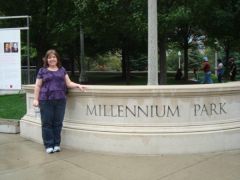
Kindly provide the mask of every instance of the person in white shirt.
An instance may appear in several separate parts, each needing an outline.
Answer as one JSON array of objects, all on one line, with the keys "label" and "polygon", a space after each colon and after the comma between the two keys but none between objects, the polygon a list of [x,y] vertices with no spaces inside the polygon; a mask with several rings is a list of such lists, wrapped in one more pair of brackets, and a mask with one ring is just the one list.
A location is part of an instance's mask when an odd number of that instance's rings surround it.
[{"label": "person in white shirt", "polygon": [[221,59],[218,59],[217,72],[218,82],[221,83],[222,83],[224,71],[223,67],[223,63],[222,63]]}]

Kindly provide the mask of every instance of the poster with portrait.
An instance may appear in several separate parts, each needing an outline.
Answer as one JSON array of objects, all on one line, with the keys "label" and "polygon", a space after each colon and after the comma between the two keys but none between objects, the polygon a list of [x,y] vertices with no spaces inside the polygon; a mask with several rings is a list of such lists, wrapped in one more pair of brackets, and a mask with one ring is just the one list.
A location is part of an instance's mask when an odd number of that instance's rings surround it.
[{"label": "poster with portrait", "polygon": [[21,50],[20,44],[21,46],[20,39],[20,30],[15,30],[7,29],[9,30],[0,29],[0,90],[7,90],[11,89],[13,90],[17,90],[21,89],[21,53],[20,48]]}]

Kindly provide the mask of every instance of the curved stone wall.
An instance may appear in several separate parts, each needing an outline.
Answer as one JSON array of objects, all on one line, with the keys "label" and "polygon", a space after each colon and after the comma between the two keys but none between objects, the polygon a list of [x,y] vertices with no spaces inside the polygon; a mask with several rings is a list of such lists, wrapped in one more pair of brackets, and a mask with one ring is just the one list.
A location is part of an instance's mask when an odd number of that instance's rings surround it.
[{"label": "curved stone wall", "polygon": [[[240,148],[240,82],[232,82],[230,83],[205,85],[185,85],[153,86],[90,86],[86,92],[81,92],[76,89],[69,91],[63,131],[62,134],[62,146],[89,151],[93,151],[109,153],[142,154],[174,154],[191,153],[214,152]],[[32,105],[34,85],[28,85],[23,87],[27,94],[27,112],[20,122],[20,132],[22,136],[42,143],[41,134],[41,127],[39,115],[35,113]]]}]

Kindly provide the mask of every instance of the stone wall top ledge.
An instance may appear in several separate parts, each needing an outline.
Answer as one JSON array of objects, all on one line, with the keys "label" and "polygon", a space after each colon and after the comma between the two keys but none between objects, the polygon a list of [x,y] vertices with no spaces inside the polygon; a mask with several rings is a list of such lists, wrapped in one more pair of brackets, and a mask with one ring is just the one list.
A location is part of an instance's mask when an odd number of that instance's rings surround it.
[{"label": "stone wall top ledge", "polygon": [[[69,93],[72,94],[91,95],[92,93],[99,94],[150,94],[155,94],[155,93],[159,94],[163,94],[167,95],[168,94],[173,95],[171,94],[178,95],[187,95],[191,93],[195,95],[202,94],[217,94],[215,95],[222,94],[231,94],[234,92],[240,92],[240,81],[235,82],[211,84],[207,84],[187,85],[139,85],[135,86],[127,85],[129,86],[105,85],[87,85],[87,89],[86,92],[82,93],[79,89],[69,89]],[[34,85],[23,85],[23,89],[27,92],[32,92],[34,89]]]}]

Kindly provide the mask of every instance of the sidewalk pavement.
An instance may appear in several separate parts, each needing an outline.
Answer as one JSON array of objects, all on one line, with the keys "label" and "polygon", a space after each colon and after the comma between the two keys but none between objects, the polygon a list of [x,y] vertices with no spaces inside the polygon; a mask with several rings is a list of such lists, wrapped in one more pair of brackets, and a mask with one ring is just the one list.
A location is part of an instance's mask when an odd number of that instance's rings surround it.
[{"label": "sidewalk pavement", "polygon": [[52,154],[46,154],[42,144],[40,144],[24,139],[18,134],[8,134],[0,133],[0,180],[71,180],[240,180],[240,150],[222,152],[205,154],[179,155],[140,156],[126,155],[116,155],[102,154],[90,152],[85,152],[76,150],[64,149],[61,152]]}]

